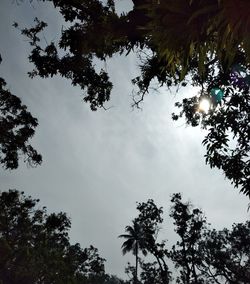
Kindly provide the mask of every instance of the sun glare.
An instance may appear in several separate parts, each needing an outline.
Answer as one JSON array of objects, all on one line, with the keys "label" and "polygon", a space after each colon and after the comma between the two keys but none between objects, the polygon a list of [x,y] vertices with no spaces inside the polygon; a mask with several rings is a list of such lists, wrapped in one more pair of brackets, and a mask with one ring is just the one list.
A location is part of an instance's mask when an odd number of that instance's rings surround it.
[{"label": "sun glare", "polygon": [[207,99],[202,99],[200,102],[199,107],[199,111],[201,111],[207,114],[209,110],[211,105],[209,100]]}]

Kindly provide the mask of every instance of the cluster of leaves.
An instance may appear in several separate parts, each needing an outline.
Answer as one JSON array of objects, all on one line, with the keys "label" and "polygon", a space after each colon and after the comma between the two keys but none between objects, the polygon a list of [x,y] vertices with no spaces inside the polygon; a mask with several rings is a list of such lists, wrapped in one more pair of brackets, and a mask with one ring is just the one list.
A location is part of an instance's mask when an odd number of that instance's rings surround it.
[{"label": "cluster of leaves", "polygon": [[115,277],[105,274],[104,265],[104,259],[100,257],[97,249],[92,246],[88,248],[82,249],[78,243],[72,245],[69,241],[70,220],[65,213],[52,214],[48,214],[45,207],[37,208],[38,200],[27,197],[21,192],[14,190],[4,192],[0,192],[0,283],[5,284],[32,284],[36,283],[47,284],[76,283],[87,284],[110,284],[114,283],[119,284],[124,283]]},{"label": "cluster of leaves", "polygon": [[[29,165],[35,166],[42,163],[42,158],[40,154],[28,143],[30,138],[34,135],[36,126],[38,125],[37,119],[33,117],[29,111],[28,111],[26,106],[22,104],[20,99],[11,93],[6,87],[6,83],[3,78],[0,78],[0,164],[6,169],[15,169],[18,167],[19,157],[20,155],[24,156]],[[0,64],[1,62],[1,56],[0,58]]]},{"label": "cluster of leaves", "polygon": [[[175,283],[192,284],[215,283],[249,283],[250,279],[250,222],[248,221],[244,224],[234,224],[231,230],[227,229],[220,230],[210,229],[203,212],[199,209],[193,207],[190,203],[182,201],[182,196],[178,193],[173,195],[171,200],[172,204],[169,217],[173,218],[175,230],[178,236],[176,243],[171,249],[167,249],[164,242],[158,243],[157,238],[160,227],[159,226],[163,221],[161,215],[164,212],[154,204],[153,200],[148,200],[148,202],[139,204],[137,208],[139,211],[138,217],[134,219],[132,226],[127,226],[126,230],[128,234],[120,236],[127,239],[123,244],[123,251],[126,247],[125,253],[131,251],[135,254],[137,253],[136,260],[137,262],[139,257],[140,270],[140,276],[138,280],[137,273],[138,268],[130,265],[126,268],[126,272],[133,275],[130,283],[153,284],[164,284],[169,283],[174,279]],[[146,258],[138,256],[141,251],[144,256],[148,253],[155,258],[155,262],[148,262]],[[171,262],[176,268],[176,273],[171,273],[168,266]],[[137,242],[138,251],[133,250],[132,243],[135,247]],[[140,234],[134,234],[135,228]],[[154,224],[153,226],[147,225]]]},{"label": "cluster of leaves", "polygon": [[[132,273],[135,283],[137,279],[139,259],[139,252],[140,250],[145,257],[149,253],[155,257],[156,262],[149,264],[144,263],[140,262],[141,266],[146,266],[151,270],[151,274],[157,272],[157,277],[163,281],[163,283],[170,280],[170,273],[167,265],[165,261],[165,249],[164,251],[165,244],[164,242],[160,243],[156,241],[159,228],[159,224],[161,224],[163,220],[161,215],[163,214],[162,208],[158,208],[151,199],[146,203],[138,203],[137,210],[141,213],[139,213],[138,217],[133,220],[133,225],[125,228],[127,234],[120,235],[119,237],[127,239],[122,246],[123,254],[132,251],[136,258],[136,265],[135,270],[127,269]],[[145,270],[144,278],[147,279],[148,275]]]},{"label": "cluster of leaves", "polygon": [[[58,7],[66,22],[72,23],[68,28],[62,31],[61,38],[57,47],[54,42],[43,48],[39,45],[40,41],[38,34],[45,28],[47,24],[35,18],[36,26],[30,29],[25,29],[21,32],[30,39],[30,43],[34,47],[28,59],[35,64],[36,68],[30,74],[31,77],[38,75],[44,78],[58,74],[63,77],[71,80],[73,86],[79,86],[86,93],[84,100],[90,103],[91,109],[95,110],[100,107],[104,107],[104,103],[110,99],[110,94],[112,87],[108,74],[103,69],[98,73],[95,69],[93,61],[95,57],[102,60],[120,50],[120,43],[115,44],[113,30],[117,23],[118,16],[115,14],[113,1],[108,1],[107,6],[103,6],[101,1],[85,1],[82,3],[79,1],[52,1],[57,9]],[[123,35],[117,35],[118,38]],[[17,27],[17,23],[13,24]]]},{"label": "cluster of leaves", "polygon": [[[189,0],[185,1],[181,0],[168,0],[166,1],[159,1],[158,5],[153,4],[148,4],[147,10],[150,20],[146,27],[146,30],[151,40],[150,44],[159,58],[165,62],[165,68],[161,66],[162,69],[166,69],[170,76],[182,81],[187,74],[192,72],[202,80],[206,80],[206,76],[210,73],[210,68],[214,69],[214,64],[218,62],[224,69],[224,71],[228,70],[234,62],[239,50],[243,50],[247,57],[243,64],[249,64],[250,57],[249,40],[248,34],[250,26],[248,21],[249,17],[248,12],[250,7],[249,2],[245,0],[240,0],[238,4],[232,0],[226,0],[222,1],[214,0],[201,0],[203,1]],[[194,77],[192,79],[196,81]]]},{"label": "cluster of leaves", "polygon": [[[249,150],[249,84],[235,85],[231,75],[236,65],[244,68],[248,74],[250,61],[249,22],[249,0],[236,1],[232,0],[175,0],[159,1],[149,0],[145,1],[133,0],[134,6],[132,11],[118,15],[115,10],[114,1],[84,0],[80,1],[56,0],[42,0],[53,3],[68,24],[67,28],[63,28],[58,44],[52,42],[45,47],[41,44],[39,33],[45,28],[46,24],[37,20],[35,27],[21,31],[28,37],[33,48],[29,58],[36,68],[30,73],[32,77],[36,75],[47,77],[58,74],[71,80],[73,85],[79,86],[86,94],[84,100],[90,103],[91,109],[95,110],[99,107],[105,107],[105,103],[110,99],[112,84],[106,71],[102,70],[98,73],[95,68],[96,59],[104,60],[117,54],[127,53],[136,50],[141,60],[141,75],[131,81],[140,89],[134,103],[137,107],[149,91],[150,83],[156,78],[161,85],[174,86],[179,85],[186,86],[188,82],[201,88],[201,94],[190,99],[186,98],[182,103],[176,105],[182,109],[180,115],[173,114],[174,120],[184,115],[188,123],[195,127],[201,123],[209,132],[204,141],[207,150],[206,161],[210,166],[222,169],[228,179],[246,195],[250,197]],[[222,105],[215,108],[206,115],[197,112],[197,106],[202,96],[211,97],[210,92],[213,87],[222,89],[225,95]],[[233,140],[232,147],[227,146],[229,139]]]},{"label": "cluster of leaves", "polygon": [[206,224],[206,220],[203,216],[201,210],[197,209],[198,208],[192,209],[190,208],[190,204],[182,202],[180,194],[176,194],[172,197],[171,201],[173,204],[170,215],[174,220],[175,230],[178,235],[179,235],[180,239],[172,248],[169,254],[171,260],[175,263],[176,267],[180,269],[180,277],[177,278],[180,283],[203,283],[199,281],[199,275],[197,270],[197,266],[202,262],[202,256],[199,249],[199,245],[202,235],[202,233],[205,228]]}]

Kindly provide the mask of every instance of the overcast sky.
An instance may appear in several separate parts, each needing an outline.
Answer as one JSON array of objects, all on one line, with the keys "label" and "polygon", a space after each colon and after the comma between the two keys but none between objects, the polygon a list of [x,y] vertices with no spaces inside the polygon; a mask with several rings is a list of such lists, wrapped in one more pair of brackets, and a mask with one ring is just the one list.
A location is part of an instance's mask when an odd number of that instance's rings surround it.
[{"label": "overcast sky", "polygon": [[[107,106],[114,106],[107,111],[101,110],[91,112],[88,105],[83,102],[83,96],[80,90],[71,86],[69,81],[59,78],[45,79],[29,79],[26,73],[33,68],[27,59],[29,48],[27,40],[11,25],[16,20],[22,27],[30,24],[35,15],[53,25],[53,31],[46,34],[46,40],[58,40],[57,28],[61,27],[62,21],[55,11],[41,3],[16,5],[15,1],[0,0],[0,33],[1,38],[0,51],[4,62],[0,65],[0,76],[5,78],[12,93],[20,97],[34,116],[38,118],[39,126],[31,143],[44,156],[42,165],[34,169],[22,164],[16,171],[6,171],[0,169],[0,190],[15,188],[41,200],[41,205],[45,205],[51,212],[65,211],[72,219],[71,242],[80,242],[83,248],[93,243],[100,251],[101,256],[107,259],[106,268],[107,272],[123,276],[124,268],[127,261],[133,259],[129,256],[123,257],[120,249],[122,240],[117,238],[136,215],[136,201],[142,202],[150,198],[154,199],[157,205],[164,206],[166,222],[163,231],[163,237],[173,242],[175,237],[168,216],[170,195],[175,192],[182,192],[185,199],[202,208],[212,225],[216,228],[230,227],[233,222],[244,222],[249,216],[247,209],[248,200],[234,189],[218,170],[212,170],[205,165],[204,152],[201,142],[206,132],[185,126],[184,121],[173,122],[171,118],[174,102],[182,97],[194,94],[198,90],[188,87],[176,94],[163,88],[158,92],[152,92],[145,99],[142,110],[132,110],[131,106],[132,100],[131,96],[133,88],[130,81],[137,73],[137,60],[134,54],[126,58],[116,57],[106,65],[114,84],[111,102]],[[119,0],[118,5],[119,11],[133,7],[129,0]]]}]

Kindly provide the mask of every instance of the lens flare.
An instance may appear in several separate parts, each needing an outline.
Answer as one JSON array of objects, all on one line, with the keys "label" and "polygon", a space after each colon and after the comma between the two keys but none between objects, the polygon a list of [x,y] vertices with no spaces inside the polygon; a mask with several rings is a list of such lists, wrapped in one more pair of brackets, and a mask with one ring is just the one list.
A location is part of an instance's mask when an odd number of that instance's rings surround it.
[{"label": "lens flare", "polygon": [[199,107],[199,111],[202,112],[206,113],[207,114],[211,106],[211,104],[209,100],[207,99],[202,99],[200,102]]}]

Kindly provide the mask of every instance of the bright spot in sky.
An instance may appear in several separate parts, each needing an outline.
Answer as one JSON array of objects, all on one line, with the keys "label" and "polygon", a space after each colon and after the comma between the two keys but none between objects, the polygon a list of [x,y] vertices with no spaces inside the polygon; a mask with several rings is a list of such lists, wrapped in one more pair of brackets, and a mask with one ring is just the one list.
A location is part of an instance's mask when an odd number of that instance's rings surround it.
[{"label": "bright spot in sky", "polygon": [[210,104],[211,105],[209,100],[207,99],[202,99],[200,102],[199,106],[199,110],[205,113],[209,113],[208,112],[210,108]]}]

